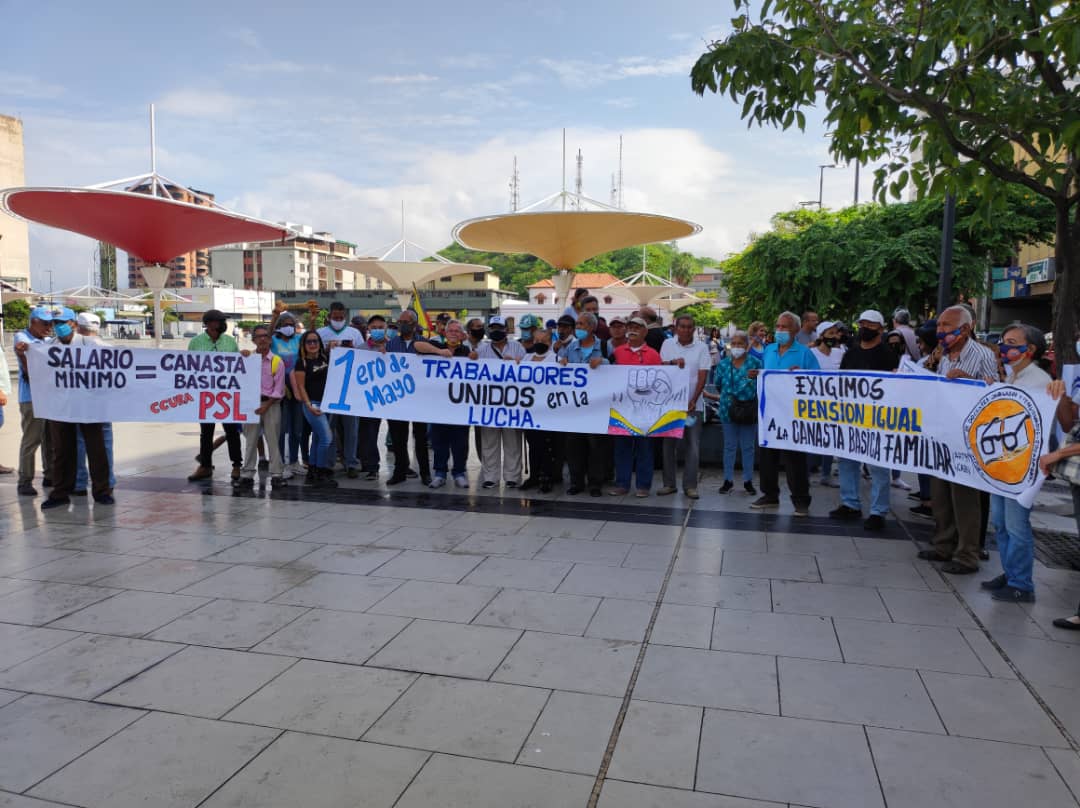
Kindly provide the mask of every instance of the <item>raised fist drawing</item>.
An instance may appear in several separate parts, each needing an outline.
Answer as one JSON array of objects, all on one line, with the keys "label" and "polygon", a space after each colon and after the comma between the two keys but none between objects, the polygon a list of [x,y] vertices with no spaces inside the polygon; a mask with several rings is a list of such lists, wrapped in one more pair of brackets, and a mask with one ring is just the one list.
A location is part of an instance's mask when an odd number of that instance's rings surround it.
[{"label": "raised fist drawing", "polygon": [[630,369],[628,376],[627,389],[627,397],[635,409],[662,409],[672,399],[672,388],[670,380],[666,372],[653,368]]}]

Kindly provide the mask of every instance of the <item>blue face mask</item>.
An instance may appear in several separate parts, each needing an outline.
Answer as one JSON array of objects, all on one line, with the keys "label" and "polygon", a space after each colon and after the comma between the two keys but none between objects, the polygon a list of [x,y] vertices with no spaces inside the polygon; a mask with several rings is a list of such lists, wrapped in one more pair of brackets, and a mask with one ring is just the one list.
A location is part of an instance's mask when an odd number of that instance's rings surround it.
[{"label": "blue face mask", "polygon": [[588,331],[581,329],[575,329],[575,335],[576,339],[580,340],[584,340],[588,335]]},{"label": "blue face mask", "polygon": [[54,326],[54,334],[57,338],[64,339],[71,335],[72,329],[70,325],[66,323],[61,323]]},{"label": "blue face mask", "polygon": [[790,343],[791,339],[790,333],[786,331],[776,331],[774,334],[774,341],[779,346],[784,346]]},{"label": "blue face mask", "polygon": [[382,341],[385,337],[385,329],[377,328],[370,330],[370,335],[373,341]]},{"label": "blue face mask", "polygon": [[387,331],[387,338],[390,339],[394,338],[398,336],[398,329],[392,328]]},{"label": "blue face mask", "polygon": [[533,329],[521,329],[521,338],[524,340],[530,340],[532,337]]}]

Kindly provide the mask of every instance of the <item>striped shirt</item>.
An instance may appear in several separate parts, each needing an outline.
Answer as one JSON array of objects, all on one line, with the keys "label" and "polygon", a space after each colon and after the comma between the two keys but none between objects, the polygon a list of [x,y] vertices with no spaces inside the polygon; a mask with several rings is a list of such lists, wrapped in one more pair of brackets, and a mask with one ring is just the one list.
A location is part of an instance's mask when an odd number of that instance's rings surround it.
[{"label": "striped shirt", "polygon": [[946,353],[941,358],[938,369],[939,375],[946,376],[951,369],[958,369],[974,379],[984,380],[988,377],[996,381],[1000,378],[997,358],[991,349],[976,342],[969,337],[958,356],[954,359]]}]

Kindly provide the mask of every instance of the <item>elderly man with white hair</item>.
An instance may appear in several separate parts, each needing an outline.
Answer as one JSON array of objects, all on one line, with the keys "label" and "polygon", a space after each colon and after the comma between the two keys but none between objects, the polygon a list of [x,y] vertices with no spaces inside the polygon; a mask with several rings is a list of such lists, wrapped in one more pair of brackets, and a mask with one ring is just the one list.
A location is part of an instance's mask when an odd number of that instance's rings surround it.
[{"label": "elderly man with white hair", "polygon": [[[953,574],[970,574],[979,570],[979,557],[982,509],[979,490],[934,477],[931,483],[931,499],[935,525],[932,549],[919,552],[918,557],[925,560],[945,562],[941,570]],[[961,378],[978,379],[989,382],[1000,381],[998,360],[991,349],[976,342],[974,338],[971,312],[965,307],[957,305],[945,309],[937,319],[937,338],[943,352],[937,373],[951,379]]]}]

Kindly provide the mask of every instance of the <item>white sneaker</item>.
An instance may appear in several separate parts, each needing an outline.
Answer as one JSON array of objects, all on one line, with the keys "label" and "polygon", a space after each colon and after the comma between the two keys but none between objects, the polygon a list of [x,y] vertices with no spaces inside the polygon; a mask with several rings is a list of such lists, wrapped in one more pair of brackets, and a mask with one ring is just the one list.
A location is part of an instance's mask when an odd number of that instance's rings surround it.
[{"label": "white sneaker", "polygon": [[464,475],[459,475],[454,478],[454,483],[456,487],[463,489],[469,488],[469,483],[467,477]]},{"label": "white sneaker", "polygon": [[891,481],[891,486],[905,491],[909,491],[912,490],[910,485],[905,481],[901,478],[896,478]]},{"label": "white sneaker", "polygon": [[446,476],[437,475],[436,474],[428,485],[429,488],[436,489],[441,487],[446,484]]},{"label": "white sneaker", "polygon": [[302,476],[307,473],[307,469],[302,462],[299,461],[291,465],[292,474],[295,476]]},{"label": "white sneaker", "polygon": [[291,465],[285,465],[281,475],[282,479],[287,480],[291,479],[294,475],[293,469]]}]

